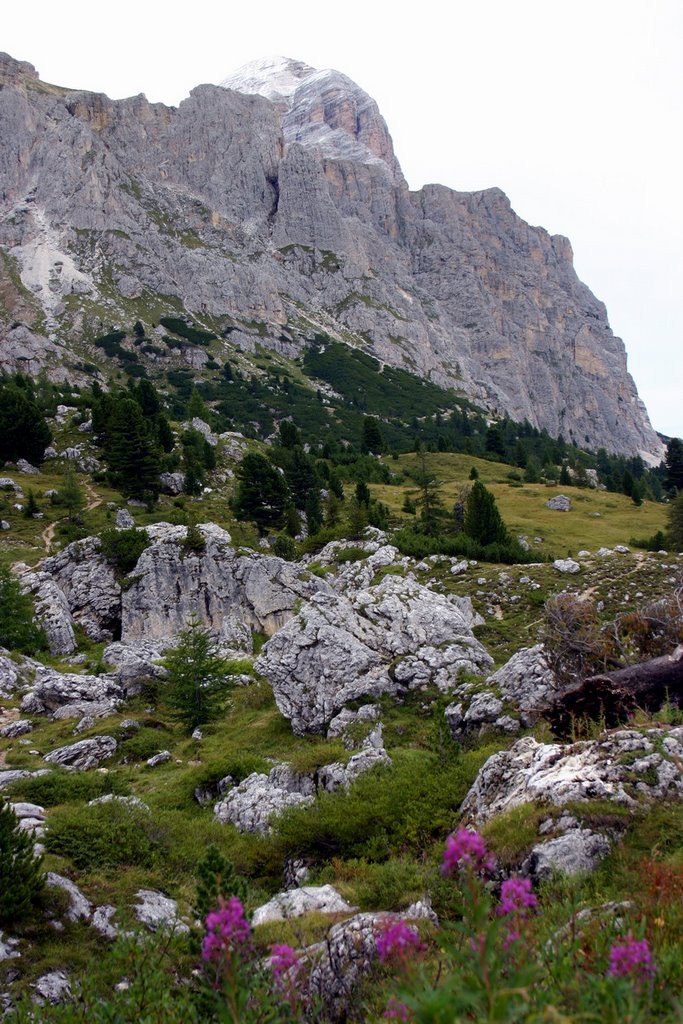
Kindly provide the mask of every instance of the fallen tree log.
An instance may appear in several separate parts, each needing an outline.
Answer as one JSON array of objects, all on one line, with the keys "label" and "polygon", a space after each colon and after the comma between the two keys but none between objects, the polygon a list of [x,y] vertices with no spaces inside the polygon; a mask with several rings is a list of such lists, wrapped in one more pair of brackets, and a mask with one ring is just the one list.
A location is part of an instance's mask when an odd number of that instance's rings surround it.
[{"label": "fallen tree log", "polygon": [[566,737],[575,732],[577,724],[586,719],[604,722],[608,728],[624,723],[637,709],[653,712],[659,710],[667,702],[683,708],[683,645],[679,645],[672,654],[609,672],[582,679],[564,689],[544,713],[556,735]]}]

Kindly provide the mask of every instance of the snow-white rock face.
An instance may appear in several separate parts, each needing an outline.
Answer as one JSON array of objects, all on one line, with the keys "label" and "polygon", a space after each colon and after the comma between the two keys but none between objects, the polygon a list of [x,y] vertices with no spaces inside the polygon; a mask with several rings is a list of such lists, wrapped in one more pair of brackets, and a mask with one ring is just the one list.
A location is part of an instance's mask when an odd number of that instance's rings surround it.
[{"label": "snow-white rock face", "polygon": [[286,146],[297,144],[316,150],[323,158],[379,165],[385,169],[396,184],[405,185],[386,125],[374,100],[346,75],[331,69],[317,70],[301,62],[284,57],[274,57],[254,61],[242,67],[220,83],[222,87],[248,94],[259,94],[274,103],[282,113],[282,129]]},{"label": "snow-white rock face", "polygon": [[252,916],[252,925],[257,926],[273,921],[278,921],[301,916],[312,912],[328,914],[351,914],[357,909],[346,902],[331,884],[321,886],[306,886],[279,893],[269,901],[255,910]]},{"label": "snow-white rock face", "polygon": [[450,600],[429,590],[410,577],[386,575],[378,585],[345,597],[340,594],[320,593],[303,606],[299,614],[266,644],[254,665],[271,683],[279,710],[291,721],[294,733],[319,732],[351,701],[435,682],[445,692],[455,684],[461,668],[476,672],[488,670],[494,662],[470,631],[475,615],[468,599]]},{"label": "snow-white rock face", "polygon": [[463,817],[481,823],[500,813],[527,802],[542,802],[559,806],[573,801],[607,800],[634,807],[641,801],[680,798],[683,794],[683,726],[667,730],[623,730],[607,735],[602,739],[566,745],[539,743],[531,737],[522,738],[508,750],[492,755],[482,767],[461,808]]}]

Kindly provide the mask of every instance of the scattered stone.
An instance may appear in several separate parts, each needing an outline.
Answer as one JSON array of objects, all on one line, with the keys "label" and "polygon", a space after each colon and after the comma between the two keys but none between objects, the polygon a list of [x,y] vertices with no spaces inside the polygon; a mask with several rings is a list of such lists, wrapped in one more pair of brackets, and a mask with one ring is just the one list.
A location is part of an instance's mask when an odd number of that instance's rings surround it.
[{"label": "scattered stone", "polygon": [[118,927],[112,923],[112,918],[116,912],[116,908],[110,905],[103,905],[95,908],[90,923],[93,928],[104,938],[113,942],[118,937],[119,931]]},{"label": "scattered stone", "polygon": [[41,471],[26,460],[22,458],[19,458],[16,463],[19,472],[29,475],[40,475]]},{"label": "scattered stone", "polygon": [[57,970],[42,975],[33,985],[35,992],[34,1001],[39,1005],[49,1004],[54,1005],[66,1002],[71,997],[71,989],[69,977],[66,972]]},{"label": "scattered stone", "polygon": [[613,551],[617,553],[626,554],[630,553],[630,548],[625,545],[619,544],[614,546]]},{"label": "scattered stone", "polygon": [[0,963],[7,960],[20,958],[21,954],[18,948],[19,940],[14,938],[8,937],[5,938],[3,932],[0,930]]},{"label": "scattered stone", "polygon": [[4,531],[8,531],[12,528],[11,527],[10,523],[3,519],[4,520],[0,520],[0,530]]},{"label": "scattered stone", "polygon": [[129,510],[122,508],[118,508],[116,514],[115,524],[118,529],[130,529],[135,527],[135,521]]},{"label": "scattered stone", "polygon": [[181,472],[165,472],[160,475],[159,479],[163,493],[173,496],[177,496],[184,493],[186,481],[186,475]]}]

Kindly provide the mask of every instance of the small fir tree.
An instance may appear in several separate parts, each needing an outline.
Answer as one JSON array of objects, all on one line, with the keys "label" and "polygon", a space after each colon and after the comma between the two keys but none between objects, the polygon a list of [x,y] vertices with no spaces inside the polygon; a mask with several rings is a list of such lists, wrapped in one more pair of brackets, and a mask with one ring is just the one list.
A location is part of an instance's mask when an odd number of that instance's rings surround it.
[{"label": "small fir tree", "polygon": [[467,500],[464,519],[464,532],[484,546],[493,543],[509,543],[509,535],[497,507],[494,496],[478,479],[473,485]]},{"label": "small fir tree", "polygon": [[219,654],[208,629],[203,627],[195,620],[179,634],[179,644],[168,653],[161,663],[169,674],[165,688],[165,697],[172,716],[182,723],[189,734],[196,728],[217,718],[225,707],[232,684],[227,669],[227,663]]},{"label": "small fir tree", "polygon": [[27,917],[31,910],[32,906],[43,890],[44,882],[42,870],[42,858],[36,858],[34,851],[34,840],[30,833],[21,829],[19,820],[9,803],[0,798],[0,923],[14,923]]},{"label": "small fir tree", "polygon": [[6,565],[0,565],[0,647],[31,654],[45,647],[45,637],[43,632],[33,621],[34,612],[31,598],[23,593],[19,582]]}]

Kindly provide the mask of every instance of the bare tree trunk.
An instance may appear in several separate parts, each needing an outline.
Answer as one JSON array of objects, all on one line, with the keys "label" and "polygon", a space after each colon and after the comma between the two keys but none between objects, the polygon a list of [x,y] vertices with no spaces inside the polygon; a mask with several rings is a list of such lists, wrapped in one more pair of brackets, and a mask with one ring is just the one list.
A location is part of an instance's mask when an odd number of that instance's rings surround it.
[{"label": "bare tree trunk", "polygon": [[657,711],[667,700],[676,705],[683,708],[683,646],[679,645],[672,654],[614,671],[579,680],[559,696],[544,715],[558,736],[570,735],[574,723],[581,719],[603,719],[608,727],[612,727],[622,722],[638,708],[648,711]]}]

